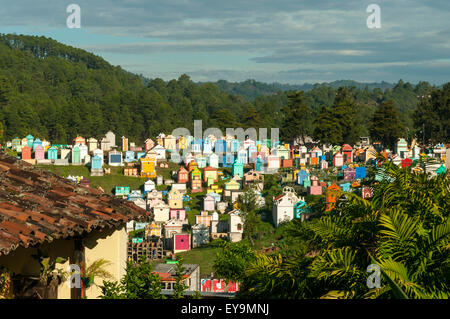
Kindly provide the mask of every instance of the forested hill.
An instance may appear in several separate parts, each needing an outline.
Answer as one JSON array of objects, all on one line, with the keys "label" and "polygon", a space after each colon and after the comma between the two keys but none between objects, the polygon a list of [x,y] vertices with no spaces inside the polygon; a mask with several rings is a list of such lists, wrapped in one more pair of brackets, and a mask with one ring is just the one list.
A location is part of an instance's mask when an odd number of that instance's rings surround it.
[{"label": "forested hill", "polygon": [[[300,84],[283,84],[275,82],[270,84],[256,81],[252,79],[240,82],[229,82],[225,80],[218,80],[216,83],[221,89],[228,93],[239,95],[243,96],[246,100],[252,101],[259,96],[280,94],[280,92],[291,91],[295,90],[300,91],[309,91],[321,85],[317,83],[315,84],[308,83]],[[322,83],[325,85],[337,89],[340,87],[354,87],[363,90],[367,87],[369,91],[377,88],[383,90],[392,88],[396,85],[394,84],[383,81],[379,83],[364,83],[351,80],[340,80],[338,81],[329,82]]]},{"label": "forested hill", "polygon": [[[289,108],[287,87],[280,86],[278,94],[257,93],[252,101],[222,87],[229,82],[209,83],[195,83],[186,74],[168,82],[160,79],[145,79],[110,64],[102,58],[86,51],[62,44],[44,37],[0,34],[0,133],[0,139],[4,141],[30,134],[37,137],[49,139],[54,143],[69,143],[78,135],[99,138],[109,130],[113,130],[118,136],[124,135],[139,143],[162,132],[169,133],[176,127],[185,127],[193,131],[193,119],[203,119],[203,128],[216,127],[222,129],[229,127],[281,128],[285,125]],[[413,113],[421,96],[434,89],[426,82],[413,85],[400,81],[391,88],[385,89],[353,86],[348,90],[340,91],[330,85],[315,85],[310,88],[304,87],[303,99],[309,109],[307,134],[314,134],[315,120],[322,114],[322,121],[329,115],[333,124],[333,116],[342,116],[333,111],[333,104],[345,94],[345,99],[339,103],[347,103],[351,110],[342,122],[342,126],[357,127],[353,135],[369,135],[369,122],[375,110],[386,100],[392,100],[395,108],[400,111],[401,119],[412,135],[420,123],[413,125]],[[324,125],[320,130],[335,129],[336,123],[330,126]],[[263,84],[272,90],[277,89],[277,84]]]}]

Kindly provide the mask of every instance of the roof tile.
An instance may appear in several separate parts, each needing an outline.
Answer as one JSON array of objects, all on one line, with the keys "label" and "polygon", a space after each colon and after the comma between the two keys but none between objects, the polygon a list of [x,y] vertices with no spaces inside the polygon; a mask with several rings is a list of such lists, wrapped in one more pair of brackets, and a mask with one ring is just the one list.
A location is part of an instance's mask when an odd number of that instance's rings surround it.
[{"label": "roof tile", "polygon": [[7,254],[21,246],[26,247],[37,245],[59,238],[65,238],[107,227],[119,227],[131,220],[141,220],[150,217],[150,213],[126,200],[115,198],[90,187],[81,186],[47,171],[42,171],[23,161],[19,160],[0,151],[0,255]]}]

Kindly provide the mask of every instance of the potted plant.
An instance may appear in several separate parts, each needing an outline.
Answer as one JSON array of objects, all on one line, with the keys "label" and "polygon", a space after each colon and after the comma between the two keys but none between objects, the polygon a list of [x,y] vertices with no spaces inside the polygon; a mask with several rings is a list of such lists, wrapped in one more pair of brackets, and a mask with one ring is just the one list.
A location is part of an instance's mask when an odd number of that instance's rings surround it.
[{"label": "potted plant", "polygon": [[94,279],[97,277],[105,279],[115,279],[113,278],[115,277],[104,268],[112,264],[111,263],[111,262],[107,260],[103,259],[97,259],[88,266],[86,268],[81,278],[83,285],[84,288],[87,289],[92,286],[95,285]]},{"label": "potted plant", "polygon": [[56,264],[61,263],[65,263],[67,259],[60,257],[53,258],[48,256],[48,254],[38,249],[37,255],[32,255],[32,257],[38,261],[40,266],[40,271],[39,276],[16,275],[14,279],[14,294],[16,298],[26,298],[49,299],[56,299],[58,286],[67,278],[68,273],[61,269],[56,269]]},{"label": "potted plant", "polygon": [[4,267],[0,267],[0,299],[12,299],[11,280],[11,272],[7,269]]}]

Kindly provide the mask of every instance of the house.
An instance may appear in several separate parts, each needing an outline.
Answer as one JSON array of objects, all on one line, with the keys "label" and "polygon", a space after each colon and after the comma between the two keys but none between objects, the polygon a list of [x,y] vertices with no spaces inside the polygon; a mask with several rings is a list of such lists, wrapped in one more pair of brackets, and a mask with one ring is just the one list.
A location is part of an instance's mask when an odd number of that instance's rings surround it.
[{"label": "house", "polygon": [[210,242],[210,232],[209,227],[208,227],[203,224],[196,224],[191,227],[192,237],[192,248],[195,248],[208,243]]},{"label": "house", "polygon": [[311,186],[309,186],[309,192],[307,192],[311,195],[322,195],[322,187],[319,182],[318,178],[315,176],[313,176],[310,178],[311,182]]},{"label": "house", "polygon": [[196,157],[196,161],[199,169],[202,169],[206,167],[207,165],[207,158],[200,154],[199,153]]},{"label": "house", "polygon": [[163,141],[163,145],[165,149],[173,151],[176,150],[176,137],[172,135],[167,135],[169,136],[164,137]]},{"label": "house", "polygon": [[161,237],[162,235],[162,223],[153,221],[151,224],[147,224],[145,230],[145,237],[148,238],[153,237],[151,236]]},{"label": "house", "polygon": [[237,139],[232,139],[230,142],[230,152],[235,153],[239,151],[240,147],[240,141]]},{"label": "house", "polygon": [[233,163],[235,162],[235,158],[233,154],[231,153],[226,153],[222,158],[222,166],[225,167],[232,167]]},{"label": "house", "polygon": [[35,158],[36,160],[40,160],[45,159],[45,150],[43,146],[42,145],[38,145],[35,150]]},{"label": "house", "polygon": [[267,157],[267,168],[270,169],[279,169],[280,167],[280,157],[276,155],[271,155]]},{"label": "house", "polygon": [[211,225],[211,221],[212,215],[209,215],[208,211],[201,211],[200,215],[195,215],[195,223],[198,224],[203,224],[208,227]]},{"label": "house", "polygon": [[203,181],[206,182],[207,182],[207,186],[209,186],[213,184],[218,182],[219,178],[218,173],[218,169],[211,167],[207,167],[203,169]]},{"label": "house", "polygon": [[157,144],[162,146],[164,145],[164,141],[163,141],[166,135],[164,133],[160,133],[156,138],[156,140]]},{"label": "house", "polygon": [[174,219],[171,219],[163,223],[163,230],[165,241],[165,249],[172,249],[173,247],[173,240],[172,238],[174,234],[181,233],[183,229],[183,225],[182,221]]},{"label": "house", "polygon": [[228,196],[227,193],[229,191],[240,190],[241,188],[241,184],[237,181],[233,179],[232,179],[224,185],[225,189],[224,195],[227,196]]},{"label": "house", "polygon": [[227,143],[224,139],[220,139],[215,142],[214,149],[215,153],[218,153],[216,154],[221,155],[227,153]]},{"label": "house", "polygon": [[135,160],[135,152],[130,150],[125,152],[125,157],[124,161],[127,162],[134,162]]},{"label": "house", "polygon": [[165,222],[169,220],[170,219],[169,217],[170,209],[169,205],[168,205],[161,201],[160,200],[157,204],[152,207],[153,211],[154,219],[155,222]]},{"label": "house", "polygon": [[338,167],[342,167],[344,164],[344,156],[341,152],[337,152],[333,157],[333,166]]},{"label": "house", "polygon": [[178,233],[174,233],[172,238],[173,242],[173,253],[175,254],[179,252],[188,251],[191,249],[191,234]]},{"label": "house", "polygon": [[196,139],[198,140],[193,140],[190,146],[191,146],[191,151],[194,153],[202,153],[203,147],[203,140],[201,139]]},{"label": "house", "polygon": [[144,157],[140,158],[140,175],[141,177],[154,178],[156,177],[156,171],[157,157],[156,153],[151,151]]},{"label": "house", "polygon": [[264,159],[265,159],[270,156],[270,148],[265,145],[261,145],[259,149],[258,154],[262,156],[263,158]]},{"label": "house", "polygon": [[192,177],[191,178],[191,193],[202,192],[202,181],[201,176],[196,175]]},{"label": "house", "polygon": [[98,140],[93,137],[92,137],[87,140],[88,148],[89,152],[92,152],[97,149],[98,145]]},{"label": "house", "polygon": [[128,186],[115,186],[115,189],[114,194],[117,196],[123,197],[127,197],[130,193],[130,187]]},{"label": "house", "polygon": [[137,206],[145,210],[147,208],[146,201],[144,199],[140,198],[136,198],[132,200],[129,200],[134,203]]},{"label": "house", "polygon": [[321,170],[328,169],[328,162],[325,160],[321,160],[320,163],[320,168],[323,169]]},{"label": "house", "polygon": [[117,151],[113,150],[108,153],[108,164],[111,166],[123,166],[123,161],[122,152]]},{"label": "house", "polygon": [[90,175],[93,176],[103,176],[102,159],[97,155],[96,155],[92,158],[91,165],[91,171]]},{"label": "house", "polygon": [[147,194],[145,193],[150,192],[154,190],[155,190],[155,182],[153,180],[149,179],[144,183],[144,193]]},{"label": "house", "polygon": [[213,143],[207,136],[204,140],[203,147],[203,153],[204,155],[208,155],[212,153],[213,151]]},{"label": "house", "polygon": [[187,183],[189,180],[189,172],[185,167],[181,166],[177,173],[178,184],[179,183]]},{"label": "house", "polygon": [[117,147],[116,143],[116,139],[115,135],[112,131],[108,131],[105,135],[106,140],[109,142],[109,147]]},{"label": "house", "polygon": [[264,169],[264,162],[262,158],[262,156],[258,155],[255,159],[254,163],[254,167],[255,171],[260,172],[262,172]]},{"label": "house", "polygon": [[256,158],[257,158],[258,154],[257,146],[255,145],[250,145],[247,150],[248,154],[248,162],[250,163],[254,163]]},{"label": "house", "polygon": [[90,162],[90,156],[88,154],[88,146],[84,144],[79,144],[81,145],[78,145],[80,152],[80,158],[82,162],[82,163],[87,164]]},{"label": "house", "polygon": [[77,136],[73,141],[75,146],[76,145],[86,145],[86,141],[85,138],[81,137],[82,136]]},{"label": "house", "polygon": [[343,156],[344,163],[352,163],[353,161],[353,149],[350,145],[346,144],[344,144],[341,149]]},{"label": "house", "polygon": [[412,165],[412,160],[410,158],[406,158],[402,160],[401,161],[401,167],[404,168],[408,167]]},{"label": "house", "polygon": [[145,145],[145,151],[147,152],[151,150],[155,145],[155,143],[152,139],[148,138],[149,139],[146,139],[144,143]]},{"label": "house", "polygon": [[362,186],[361,193],[362,198],[366,199],[369,198],[373,197],[374,194],[373,189],[372,187],[366,186]]},{"label": "house", "polygon": [[362,167],[356,167],[355,170],[355,178],[357,179],[361,179],[366,178],[367,174],[367,170],[366,167],[360,166]]},{"label": "house", "polygon": [[215,199],[211,196],[205,196],[203,201],[204,211],[214,211],[215,209],[215,203],[216,203]]},{"label": "house", "polygon": [[246,150],[244,149],[239,149],[237,153],[237,161],[238,161],[244,165],[247,165],[248,163],[248,154]]},{"label": "house", "polygon": [[346,167],[343,171],[344,182],[345,181],[351,181],[355,179],[356,177],[356,173],[355,169],[350,167]]},{"label": "house", "polygon": [[396,144],[395,152],[397,156],[401,158],[401,159],[405,159],[407,156],[408,150],[407,141],[403,138],[399,138]]},{"label": "house", "polygon": [[328,212],[334,209],[337,197],[340,195],[341,189],[339,186],[334,183],[332,183],[326,190],[326,207],[325,211]]},{"label": "house", "polygon": [[137,177],[138,175],[138,169],[135,167],[126,167],[128,168],[124,168],[124,176],[132,176]]},{"label": "house", "polygon": [[80,150],[79,146],[75,146],[72,150],[71,154],[72,164],[74,165],[78,165],[82,164],[81,161],[80,152]]},{"label": "house", "polygon": [[190,172],[195,169],[198,169],[198,165],[196,161],[194,159],[192,162],[191,160],[188,164],[188,171]]},{"label": "house", "polygon": [[273,155],[277,155],[280,159],[289,159],[289,149],[287,148],[283,145],[278,145],[272,152]]},{"label": "house", "polygon": [[124,153],[125,152],[129,150],[129,145],[128,141],[129,142],[127,137],[123,136],[122,137],[122,145],[121,149]]},{"label": "house", "polygon": [[26,145],[31,148],[33,147],[34,137],[30,134],[26,136],[27,142],[27,144]]},{"label": "house", "polygon": [[155,152],[156,154],[156,159],[159,160],[166,160],[166,149],[162,146],[158,144],[159,145],[154,146],[151,150],[151,152]]},{"label": "house", "polygon": [[47,154],[47,158],[51,160],[55,160],[58,159],[58,149],[55,147],[53,146],[49,148]]},{"label": "house", "polygon": [[[13,298],[55,298],[62,299],[97,298],[102,294],[97,285],[102,285],[102,278],[94,278],[94,284],[87,288],[70,288],[66,281],[60,283],[54,279],[46,286],[37,281],[42,270],[36,258],[38,250],[55,260],[58,256],[65,259],[62,264],[56,264],[56,268],[66,271],[70,264],[77,264],[83,271],[97,259],[106,259],[111,263],[103,268],[114,276],[112,280],[118,281],[125,275],[127,242],[126,223],[132,220],[140,221],[150,217],[149,213],[124,200],[111,200],[110,196],[94,189],[74,184],[68,180],[42,170],[32,168],[27,164],[3,153],[0,153],[0,165],[9,170],[0,174],[0,192],[2,208],[0,212],[1,228],[0,253],[0,267],[5,268],[11,273]],[[17,180],[14,176],[29,176],[33,175],[33,183]],[[10,192],[7,185],[15,185],[19,192]],[[91,205],[84,206],[87,201]]]},{"label": "house", "polygon": [[212,239],[223,238],[227,238],[229,237],[227,233],[229,229],[229,227],[228,222],[223,220],[219,221],[219,215],[217,212],[213,212],[212,214],[210,230],[210,235]]},{"label": "house", "polygon": [[228,212],[229,216],[228,237],[230,242],[238,242],[242,240],[243,232],[243,221],[241,217],[240,211],[238,209]]},{"label": "house", "polygon": [[[162,289],[173,290],[177,281],[176,272],[176,262],[170,263],[169,262],[156,264],[153,269],[152,273],[158,274],[159,277],[163,286]],[[200,283],[200,269],[199,265],[195,264],[183,264],[184,269],[183,274],[183,282],[187,287],[187,291],[200,291],[201,288]]]},{"label": "house", "polygon": [[186,219],[186,210],[184,209],[170,209],[170,214],[169,212],[170,219],[172,219],[179,220],[183,222],[187,222]]},{"label": "house", "polygon": [[303,197],[299,197],[299,201],[294,205],[294,218],[296,219],[300,219],[301,221],[305,221],[309,216],[311,212],[306,202]]},{"label": "house", "polygon": [[168,203],[170,208],[173,209],[182,209],[183,207],[183,194],[180,192],[176,190],[171,190],[168,194]]},{"label": "house", "polygon": [[219,166],[219,156],[217,154],[213,153],[209,155],[208,160],[209,166],[217,169]]},{"label": "house", "polygon": [[308,180],[309,182],[309,173],[304,170],[300,170],[297,174],[297,184],[302,185],[304,186],[304,182]]},{"label": "house", "polygon": [[186,150],[188,147],[188,140],[187,138],[183,136],[179,136],[178,140],[177,141],[177,146],[178,150]]},{"label": "house", "polygon": [[292,187],[284,187],[282,194],[273,198],[273,222],[275,227],[278,227],[279,224],[284,221],[291,221],[294,217],[294,208],[295,204],[299,201],[299,198]]},{"label": "house", "polygon": [[320,158],[322,155],[323,154],[321,149],[316,146],[312,148],[309,153],[310,153],[310,158]]},{"label": "house", "polygon": [[61,159],[64,160],[66,160],[68,162],[71,156],[71,150],[69,149],[61,149],[60,151],[61,155]]},{"label": "house", "polygon": [[103,138],[100,143],[101,150],[106,151],[110,151],[111,149],[110,141],[106,138]]}]

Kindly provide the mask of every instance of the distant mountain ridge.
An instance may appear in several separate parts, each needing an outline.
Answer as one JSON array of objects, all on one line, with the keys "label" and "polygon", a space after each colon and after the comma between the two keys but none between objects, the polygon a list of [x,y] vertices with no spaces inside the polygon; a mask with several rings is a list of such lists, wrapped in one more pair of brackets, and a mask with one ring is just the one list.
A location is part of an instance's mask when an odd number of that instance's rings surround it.
[{"label": "distant mountain ridge", "polygon": [[276,82],[272,83],[266,83],[257,81],[249,78],[248,80],[240,82],[230,82],[226,80],[220,80],[214,83],[222,90],[230,94],[240,95],[248,100],[252,100],[261,95],[273,95],[278,93],[292,90],[305,91],[311,91],[315,86],[325,85],[336,89],[342,86],[347,87],[354,87],[363,90],[367,87],[368,90],[371,91],[376,88],[383,90],[394,88],[395,84],[383,81],[381,82],[374,82],[368,83],[351,80],[339,80],[331,82],[316,83],[314,84],[310,83],[298,84],[284,84]]}]

